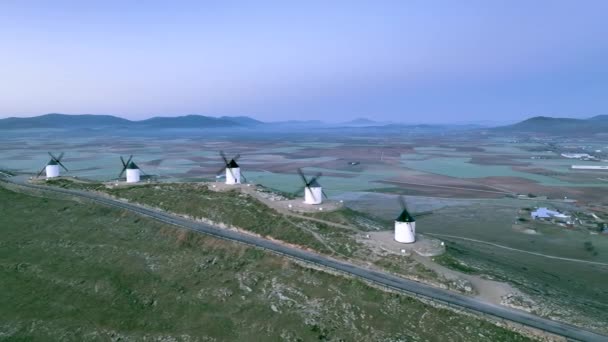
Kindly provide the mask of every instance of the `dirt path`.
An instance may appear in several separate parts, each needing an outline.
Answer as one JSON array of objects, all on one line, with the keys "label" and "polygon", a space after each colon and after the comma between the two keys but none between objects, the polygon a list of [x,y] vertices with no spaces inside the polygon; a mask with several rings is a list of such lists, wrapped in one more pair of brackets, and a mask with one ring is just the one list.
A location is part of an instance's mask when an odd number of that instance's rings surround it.
[{"label": "dirt path", "polygon": [[329,221],[302,215],[292,211],[286,209],[280,206],[280,201],[273,201],[258,195],[255,187],[241,187],[241,191],[248,194],[257,199],[263,203],[270,208],[280,213],[285,215],[319,223],[325,224],[331,226],[348,230],[355,232],[361,232],[357,228],[350,226],[337,223]]},{"label": "dirt path", "polygon": [[310,229],[300,226],[290,220],[289,217],[285,217],[285,221],[286,220],[291,224],[297,228],[302,229],[311,234],[312,235],[329,250],[334,253],[334,254],[339,255],[348,259],[349,258],[345,256],[338,252],[328,244],[326,240],[319,234]]},{"label": "dirt path", "polygon": [[418,255],[414,253],[412,255],[415,260],[430,269],[436,272],[447,279],[452,280],[464,279],[470,282],[472,286],[477,293],[474,297],[476,297],[488,302],[498,305],[504,305],[502,302],[503,298],[512,295],[522,296],[521,292],[507,283],[484,279],[477,275],[471,275],[452,270],[436,263],[429,258]]},{"label": "dirt path", "polygon": [[[477,291],[476,297],[496,305],[504,305],[502,302],[504,297],[511,295],[522,296],[521,292],[507,283],[489,280],[477,275],[470,275],[449,269],[433,261],[428,257],[421,256],[416,253],[412,253],[415,260],[449,280],[454,280],[463,279],[471,283],[472,287]],[[359,232],[356,228],[324,220],[306,216],[290,211],[279,205],[280,202],[270,200],[257,195],[255,188],[247,187],[241,187],[242,191],[256,198],[269,207],[286,216],[287,221],[289,216],[316,222],[352,231]],[[318,240],[331,250],[334,250],[327,245],[322,237],[309,230],[304,229],[311,234]],[[429,235],[442,236],[439,234],[426,234]],[[295,223],[290,221],[291,225]]]}]

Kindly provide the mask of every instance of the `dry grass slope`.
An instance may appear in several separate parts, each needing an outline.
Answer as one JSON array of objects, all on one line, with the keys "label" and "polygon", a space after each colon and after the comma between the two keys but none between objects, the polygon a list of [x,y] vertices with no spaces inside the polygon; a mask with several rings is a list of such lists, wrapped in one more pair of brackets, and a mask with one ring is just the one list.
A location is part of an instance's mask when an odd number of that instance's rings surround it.
[{"label": "dry grass slope", "polygon": [[90,204],[33,197],[0,189],[0,313],[0,339],[44,341],[53,340],[77,341],[94,340],[170,340],[197,341],[260,340],[305,341],[315,340],[384,341],[409,340],[432,341],[525,341],[525,337],[478,319],[429,306],[408,297],[383,292],[360,282],[301,267],[287,260],[259,250],[194,234],[119,210]]}]

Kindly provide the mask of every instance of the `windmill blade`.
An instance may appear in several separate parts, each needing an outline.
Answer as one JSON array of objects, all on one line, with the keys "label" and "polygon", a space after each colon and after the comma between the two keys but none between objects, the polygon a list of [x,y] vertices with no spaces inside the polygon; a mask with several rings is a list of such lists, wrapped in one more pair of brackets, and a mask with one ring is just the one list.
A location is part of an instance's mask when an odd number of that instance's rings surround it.
[{"label": "windmill blade", "polygon": [[237,154],[231,159],[236,162],[241,156],[240,154]]},{"label": "windmill blade", "polygon": [[40,171],[37,175],[37,177],[41,177],[40,176],[44,171],[46,167],[46,164]]},{"label": "windmill blade", "polygon": [[313,176],[307,184],[311,184],[318,180],[322,175],[321,171],[314,175],[316,176]]},{"label": "windmill blade", "polygon": [[217,173],[220,174],[224,171],[227,169],[235,180],[236,178],[233,173],[231,168],[228,167],[230,163],[227,158],[225,154],[221,149],[219,153],[223,160],[224,161],[224,165],[222,169]]},{"label": "windmill blade", "polygon": [[301,187],[298,190],[293,193],[294,195],[298,195],[299,194],[307,188],[307,186],[305,185]]},{"label": "windmill blade", "polygon": [[324,190],[322,190],[322,193],[325,198],[328,199],[328,197]]},{"label": "windmill blade", "polygon": [[125,165],[119,174],[118,178],[122,178],[122,177],[126,170],[126,166]]},{"label": "windmill blade", "polygon": [[233,179],[237,180],[236,179],[236,178],[231,168],[226,168],[230,173],[232,175]]},{"label": "windmill blade", "polygon": [[244,175],[242,171],[240,173],[241,179],[242,177],[245,182],[246,183],[247,183],[247,179]]},{"label": "windmill blade", "polygon": [[66,171],[70,171],[61,163],[61,159],[63,158],[64,154],[64,152],[61,152],[59,156],[60,157],[55,157],[52,153],[48,152],[48,153],[51,157],[53,161],[54,161],[59,165]]},{"label": "windmill blade", "polygon": [[127,166],[127,162],[126,164],[122,156],[120,158],[123,165],[123,167],[121,171],[118,176],[118,178],[122,178],[123,175],[126,170]]},{"label": "windmill blade", "polygon": [[127,159],[126,165],[127,165],[132,161],[133,155],[130,155],[128,161]]},{"label": "windmill blade", "polygon": [[309,183],[305,176],[300,168],[297,169],[297,170],[304,184],[304,187],[308,186]]},{"label": "windmill blade", "polygon": [[61,162],[62,161],[57,160],[56,161],[66,172],[69,171]]},{"label": "windmill blade", "polygon": [[310,187],[307,186],[306,188],[308,188],[310,194],[315,202],[317,202],[317,198],[316,198],[315,194]]},{"label": "windmill blade", "polygon": [[227,166],[226,165],[220,169],[216,174],[216,175],[220,175],[226,170]]},{"label": "windmill blade", "polygon": [[223,151],[220,151],[219,153],[223,160],[225,165],[227,166],[229,163],[225,154]]},{"label": "windmill blade", "polygon": [[407,205],[403,196],[399,196],[399,201],[401,206],[403,210],[406,210],[407,209]]}]

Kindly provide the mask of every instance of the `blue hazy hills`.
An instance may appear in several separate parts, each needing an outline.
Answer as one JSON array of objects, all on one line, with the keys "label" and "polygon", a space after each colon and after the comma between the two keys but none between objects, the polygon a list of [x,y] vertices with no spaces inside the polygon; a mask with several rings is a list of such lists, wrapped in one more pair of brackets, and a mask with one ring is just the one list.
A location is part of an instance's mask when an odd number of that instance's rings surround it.
[{"label": "blue hazy hills", "polygon": [[[111,115],[84,114],[74,115],[53,113],[38,116],[21,118],[15,117],[0,119],[0,129],[102,129],[107,128],[172,129],[229,128],[305,128],[316,127],[330,129],[346,128],[360,130],[371,129],[376,130],[407,129],[431,131],[488,129],[487,125],[469,124],[405,124],[386,122],[379,122],[364,118],[359,118],[346,122],[330,124],[316,120],[300,121],[296,120],[277,122],[263,122],[247,116],[226,116],[216,117],[193,114],[189,115],[170,117],[154,117],[142,120],[131,120]],[[515,133],[574,134],[574,135],[604,133],[608,133],[608,115],[598,115],[587,119],[559,118],[543,116],[533,117],[511,125],[490,128],[493,132]]]},{"label": "blue hazy hills", "polygon": [[493,128],[498,132],[521,133],[539,133],[559,135],[569,134],[574,135],[578,135],[604,133],[608,133],[608,115],[599,115],[586,119],[564,118],[558,118],[543,116],[533,117],[515,124],[511,125]]}]

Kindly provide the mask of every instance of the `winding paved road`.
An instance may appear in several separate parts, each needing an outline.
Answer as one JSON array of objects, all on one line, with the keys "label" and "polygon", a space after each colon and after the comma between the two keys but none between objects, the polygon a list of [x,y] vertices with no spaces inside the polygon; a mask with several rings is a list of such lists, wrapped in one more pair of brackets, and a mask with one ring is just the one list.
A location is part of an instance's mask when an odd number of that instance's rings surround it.
[{"label": "winding paved road", "polygon": [[390,274],[368,269],[318,254],[239,232],[215,227],[207,224],[196,222],[176,216],[142,207],[106,197],[90,192],[28,184],[26,177],[12,177],[1,181],[6,181],[22,187],[57,193],[85,198],[105,205],[119,208],[152,218],[165,223],[181,227],[218,238],[224,239],[262,248],[280,255],[299,260],[363,279],[393,289],[409,293],[413,295],[445,304],[474,311],[521,324],[575,340],[584,341],[608,341],[608,337],[567,324],[543,318],[524,312],[483,302],[477,299],[395,276]]}]

